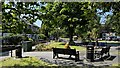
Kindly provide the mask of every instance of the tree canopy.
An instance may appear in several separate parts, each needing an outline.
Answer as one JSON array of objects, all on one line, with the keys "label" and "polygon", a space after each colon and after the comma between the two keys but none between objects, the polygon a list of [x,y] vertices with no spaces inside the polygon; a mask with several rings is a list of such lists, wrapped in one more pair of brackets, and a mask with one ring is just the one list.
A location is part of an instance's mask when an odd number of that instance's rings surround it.
[{"label": "tree canopy", "polygon": [[[45,3],[31,2],[24,2],[26,3],[20,2],[7,2],[9,3],[2,2],[2,22],[3,28],[2,26],[3,32],[21,33],[30,31],[32,30],[27,29],[28,24],[32,24],[38,19],[42,21],[41,33],[46,35],[46,37],[50,37],[48,36],[53,35],[58,39],[58,33],[60,32],[62,35],[63,31],[70,39],[69,43],[73,44],[73,36],[76,35],[85,39],[89,36],[94,39],[98,37],[100,32],[103,28],[107,28],[112,29],[118,34],[120,34],[120,14],[120,10],[119,5],[120,7],[120,2],[47,2],[44,6],[43,4]],[[106,12],[111,11],[109,10],[113,10],[113,15],[109,16],[106,17],[107,20],[105,24],[104,25],[106,26],[101,25],[100,20],[100,16],[98,15],[102,15]],[[98,9],[99,9],[103,11],[98,13],[97,10]],[[110,27],[107,27],[108,26]],[[60,34],[59,35],[60,37]]]},{"label": "tree canopy", "polygon": [[31,30],[27,29],[28,24],[33,24],[33,22],[35,22],[38,18],[39,20],[40,11],[39,13],[39,8],[37,7],[41,7],[39,6],[41,5],[36,2],[24,2],[26,3],[20,2],[11,2],[5,3],[7,2],[2,2],[2,21],[3,25],[2,23],[3,27],[3,32],[17,33],[21,33],[26,32]]},{"label": "tree canopy", "polygon": [[85,2],[79,2],[81,3],[77,2],[71,2],[73,3],[65,2],[66,3],[62,2],[56,2],[54,3],[47,3],[47,6],[43,7],[42,8],[44,14],[43,17],[43,22],[45,22],[45,23],[50,25],[54,25],[54,27],[64,28],[64,27],[68,30],[65,32],[68,32],[70,40],[70,44],[72,42],[73,44],[73,38],[72,40],[74,33],[75,35],[75,30],[78,26],[81,30],[80,30],[82,34],[82,29],[84,32],[84,29],[87,29],[89,23],[91,23],[92,19],[91,21],[91,17],[95,17],[96,16],[95,11],[96,13],[95,8],[95,7],[93,3]]}]

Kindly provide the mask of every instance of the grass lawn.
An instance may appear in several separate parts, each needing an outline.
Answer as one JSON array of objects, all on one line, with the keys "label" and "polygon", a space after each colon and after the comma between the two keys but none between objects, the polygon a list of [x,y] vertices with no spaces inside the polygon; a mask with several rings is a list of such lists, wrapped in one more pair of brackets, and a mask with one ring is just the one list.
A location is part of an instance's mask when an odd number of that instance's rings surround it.
[{"label": "grass lawn", "polygon": [[28,57],[26,58],[17,59],[11,58],[7,58],[1,61],[0,63],[0,67],[5,66],[58,66],[56,65],[50,64],[42,61],[34,57]]},{"label": "grass lawn", "polygon": [[[51,42],[51,44],[47,45],[51,47],[61,48],[65,48],[63,44],[65,43],[62,42]],[[75,49],[79,51],[85,51],[87,49],[85,47],[79,46],[73,46],[75,45],[71,46],[70,45],[71,49]]]},{"label": "grass lawn", "polygon": [[120,64],[112,64],[112,66],[119,66],[120,68]]},{"label": "grass lawn", "polygon": [[119,56],[120,55],[120,51],[118,51]]}]

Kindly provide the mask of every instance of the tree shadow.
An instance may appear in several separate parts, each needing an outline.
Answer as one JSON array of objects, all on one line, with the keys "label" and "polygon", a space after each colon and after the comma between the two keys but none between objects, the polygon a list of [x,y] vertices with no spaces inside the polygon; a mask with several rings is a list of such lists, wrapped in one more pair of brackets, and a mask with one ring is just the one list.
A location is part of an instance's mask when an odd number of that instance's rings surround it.
[{"label": "tree shadow", "polygon": [[100,62],[104,61],[103,58],[98,58],[100,59],[95,59],[94,62]]},{"label": "tree shadow", "polygon": [[119,48],[116,48],[116,50],[120,50],[120,46]]},{"label": "tree shadow", "polygon": [[98,62],[102,61],[107,60],[113,61],[116,57],[117,56],[104,56],[104,57],[94,60],[94,62]]},{"label": "tree shadow", "polygon": [[117,57],[115,56],[111,56],[107,58],[106,59],[106,60],[110,60],[111,61],[115,59]]},{"label": "tree shadow", "polygon": [[[72,58],[63,57],[59,57],[56,59],[60,59],[71,60],[75,61],[75,58],[71,57]],[[78,59],[77,62],[79,61],[83,61],[84,60]]]}]

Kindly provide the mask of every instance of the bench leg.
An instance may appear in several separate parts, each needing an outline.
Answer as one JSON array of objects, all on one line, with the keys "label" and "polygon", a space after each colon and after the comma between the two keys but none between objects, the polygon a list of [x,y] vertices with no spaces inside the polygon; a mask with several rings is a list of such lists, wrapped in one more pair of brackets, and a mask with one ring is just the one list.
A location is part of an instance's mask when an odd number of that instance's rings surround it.
[{"label": "bench leg", "polygon": [[108,58],[110,55],[109,51],[107,54]]},{"label": "bench leg", "polygon": [[57,56],[57,58],[59,58],[58,54],[56,54]]},{"label": "bench leg", "polygon": [[54,53],[53,55],[53,59],[54,59],[56,55]]},{"label": "bench leg", "polygon": [[72,55],[70,55],[69,57],[70,59]]},{"label": "bench leg", "polygon": [[59,58],[58,54],[53,54],[53,59],[54,59],[56,55],[58,59],[58,56]]}]

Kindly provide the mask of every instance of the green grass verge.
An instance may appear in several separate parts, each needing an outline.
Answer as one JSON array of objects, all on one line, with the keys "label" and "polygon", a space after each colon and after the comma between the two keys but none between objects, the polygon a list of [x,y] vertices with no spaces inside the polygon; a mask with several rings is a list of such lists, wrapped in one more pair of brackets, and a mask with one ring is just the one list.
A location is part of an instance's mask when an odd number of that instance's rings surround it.
[{"label": "green grass verge", "polygon": [[5,66],[58,66],[54,64],[50,64],[42,61],[34,57],[28,57],[26,58],[17,59],[11,58],[7,58],[1,61],[0,63],[0,67]]},{"label": "green grass verge", "polygon": [[[61,48],[65,48],[63,44],[65,43],[62,42],[51,42],[51,44],[47,45],[51,47]],[[76,46],[72,45],[71,47],[70,45],[71,49],[75,49],[79,51],[85,51],[87,49],[84,47],[80,46]]]}]

